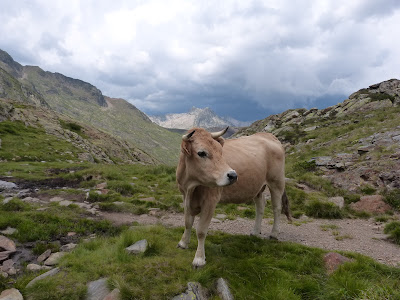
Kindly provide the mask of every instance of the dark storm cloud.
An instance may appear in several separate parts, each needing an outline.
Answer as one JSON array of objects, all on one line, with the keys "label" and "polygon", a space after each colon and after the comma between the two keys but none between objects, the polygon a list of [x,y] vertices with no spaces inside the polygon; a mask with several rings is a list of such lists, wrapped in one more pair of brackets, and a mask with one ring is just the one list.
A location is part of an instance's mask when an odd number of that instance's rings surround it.
[{"label": "dark storm cloud", "polygon": [[400,76],[400,40],[400,2],[395,0],[359,1],[230,1],[203,1],[199,2],[175,0],[168,1],[82,1],[75,0],[67,2],[41,1],[3,1],[1,11],[0,48],[7,51],[20,63],[40,65],[43,69],[88,81],[102,90],[105,95],[125,98],[147,113],[154,114],[188,111],[192,106],[210,107],[222,115],[229,115],[241,120],[253,120],[294,107],[325,107],[344,100],[350,93],[374,83]]}]

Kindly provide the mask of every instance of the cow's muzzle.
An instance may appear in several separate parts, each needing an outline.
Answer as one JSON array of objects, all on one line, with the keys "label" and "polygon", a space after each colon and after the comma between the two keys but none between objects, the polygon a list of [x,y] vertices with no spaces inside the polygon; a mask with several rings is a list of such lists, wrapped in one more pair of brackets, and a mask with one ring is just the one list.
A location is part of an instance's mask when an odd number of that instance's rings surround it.
[{"label": "cow's muzzle", "polygon": [[229,182],[229,184],[234,184],[232,183],[236,182],[238,177],[236,172],[233,170],[229,172],[228,171],[227,175]]}]

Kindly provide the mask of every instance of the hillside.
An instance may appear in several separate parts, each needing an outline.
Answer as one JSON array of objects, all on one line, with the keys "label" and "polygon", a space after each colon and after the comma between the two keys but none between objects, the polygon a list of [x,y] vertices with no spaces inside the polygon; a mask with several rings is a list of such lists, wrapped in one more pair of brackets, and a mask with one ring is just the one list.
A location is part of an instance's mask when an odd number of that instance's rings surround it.
[{"label": "hillside", "polygon": [[23,66],[16,62],[5,52],[0,50],[0,93],[1,97],[48,107],[83,124],[87,124],[126,141],[135,149],[140,149],[162,163],[175,164],[179,153],[180,135],[164,129],[151,122],[143,113],[123,99],[114,99],[104,96],[101,91],[94,86],[81,80],[70,78],[58,73],[47,72],[36,66]]},{"label": "hillside", "polygon": [[367,190],[373,191],[377,190],[382,191],[400,189],[400,81],[396,79],[391,79],[360,90],[351,95],[343,102],[325,109],[293,109],[255,122],[250,126],[239,131],[235,136],[248,135],[257,132],[271,132],[286,144],[287,154],[287,169],[288,177],[292,176],[311,186],[318,185],[305,175],[312,174],[320,180],[327,180],[333,183],[334,187],[357,193]]},{"label": "hillside", "polygon": [[221,128],[225,126],[236,127],[240,127],[247,126],[251,123],[247,122],[243,122],[236,120],[232,118],[224,118],[219,116],[213,111],[209,107],[203,108],[199,108],[193,107],[188,113],[184,113],[168,114],[160,116],[148,116],[152,121],[161,126],[166,128],[183,129],[187,130],[194,127],[200,127],[210,129]]}]

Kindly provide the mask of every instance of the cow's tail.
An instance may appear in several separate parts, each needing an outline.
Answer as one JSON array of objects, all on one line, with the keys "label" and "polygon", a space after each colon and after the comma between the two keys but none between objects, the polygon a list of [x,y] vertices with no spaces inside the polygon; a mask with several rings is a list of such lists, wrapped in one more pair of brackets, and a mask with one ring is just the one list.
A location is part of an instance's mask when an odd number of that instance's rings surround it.
[{"label": "cow's tail", "polygon": [[286,192],[286,190],[284,190],[284,192],[282,196],[282,211],[287,217],[288,221],[292,222],[292,218],[290,210],[289,203]]}]

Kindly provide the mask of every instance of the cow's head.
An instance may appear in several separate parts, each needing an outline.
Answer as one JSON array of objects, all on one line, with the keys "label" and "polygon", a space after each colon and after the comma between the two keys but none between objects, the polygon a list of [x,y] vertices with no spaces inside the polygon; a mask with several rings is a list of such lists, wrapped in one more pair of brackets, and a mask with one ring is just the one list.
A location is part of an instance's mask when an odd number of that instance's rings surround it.
[{"label": "cow's head", "polygon": [[187,176],[189,180],[194,181],[201,185],[213,187],[218,186],[227,186],[237,181],[237,173],[225,162],[223,155],[223,148],[224,140],[222,137],[229,127],[219,132],[211,133],[201,128],[196,128],[189,130],[187,134],[183,135],[182,140],[181,150],[185,156]]}]

